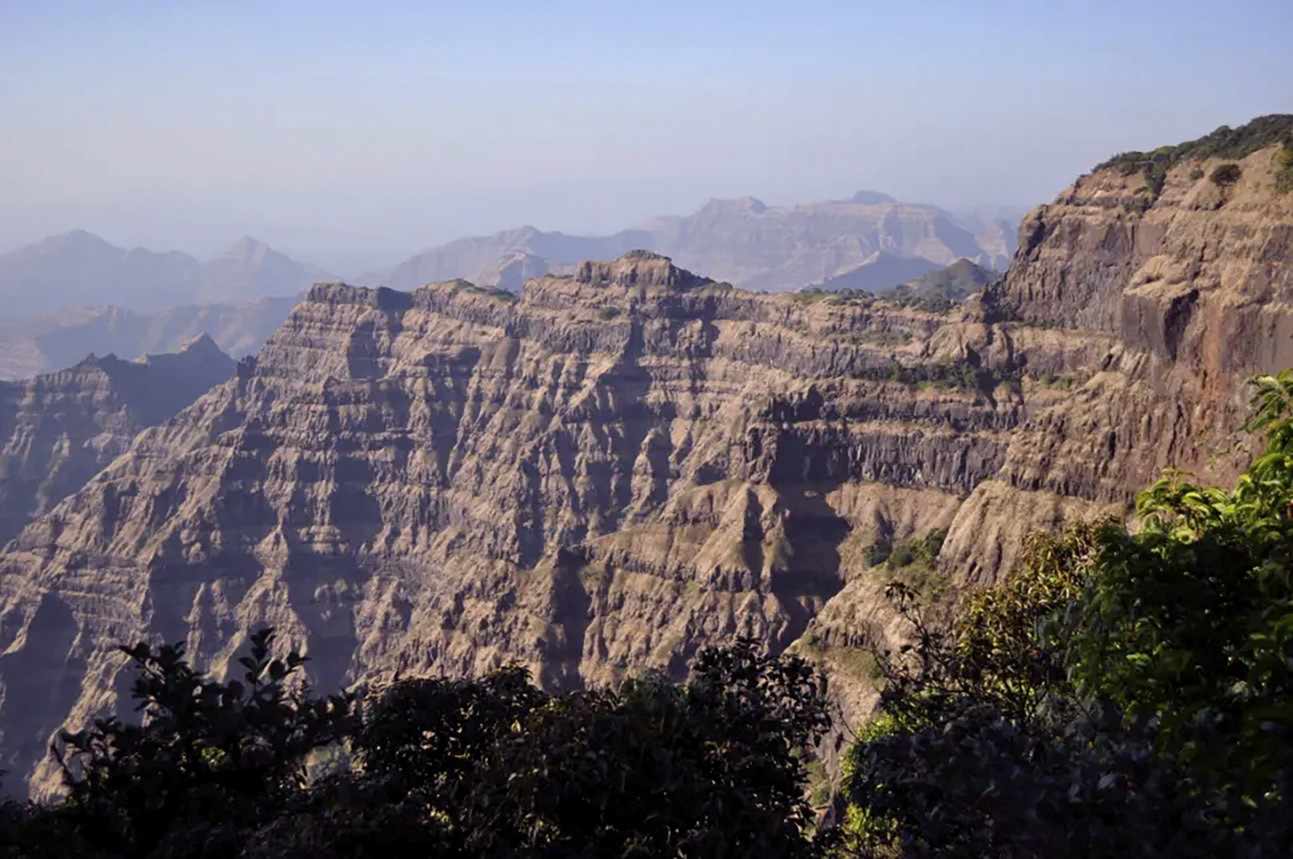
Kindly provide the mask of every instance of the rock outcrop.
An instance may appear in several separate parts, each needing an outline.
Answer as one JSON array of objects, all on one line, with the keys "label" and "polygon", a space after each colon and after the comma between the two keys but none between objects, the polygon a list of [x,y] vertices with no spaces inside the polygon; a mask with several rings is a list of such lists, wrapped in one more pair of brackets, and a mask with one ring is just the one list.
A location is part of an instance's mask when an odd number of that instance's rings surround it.
[{"label": "rock outcrop", "polygon": [[986,582],[1010,565],[1026,532],[1102,511],[1125,514],[1134,491],[1170,464],[1221,480],[1241,467],[1247,376],[1293,364],[1293,196],[1273,189],[1278,144],[1235,155],[1243,178],[1220,189],[1207,178],[1219,159],[1183,160],[1160,170],[1099,169],[1029,216],[1009,275],[947,314],[858,296],[753,294],[685,272],[663,257],[641,252],[530,281],[520,296],[455,280],[407,292],[318,284],[252,361],[167,423],[149,429],[84,488],[30,524],[0,558],[0,726],[4,765],[40,791],[53,784],[44,752],[52,731],[122,705],[126,675],[113,643],[151,636],[184,641],[200,665],[222,673],[254,627],[270,623],[309,652],[312,682],[327,690],[393,671],[474,674],[517,660],[552,688],[609,682],[649,666],[680,674],[699,647],[744,635],[810,654],[826,666],[847,720],[863,712],[872,695],[860,642],[891,622],[879,594],[891,573],[868,566],[868,546],[946,529],[938,568],[954,585]]},{"label": "rock outcrop", "polygon": [[89,479],[124,451],[141,429],[166,421],[212,387],[233,375],[234,363],[204,334],[177,353],[151,355],[138,362],[123,361],[112,355],[100,358],[92,355],[71,368],[18,383],[0,382],[0,545],[11,539],[31,519],[53,508],[60,500],[82,488]]}]

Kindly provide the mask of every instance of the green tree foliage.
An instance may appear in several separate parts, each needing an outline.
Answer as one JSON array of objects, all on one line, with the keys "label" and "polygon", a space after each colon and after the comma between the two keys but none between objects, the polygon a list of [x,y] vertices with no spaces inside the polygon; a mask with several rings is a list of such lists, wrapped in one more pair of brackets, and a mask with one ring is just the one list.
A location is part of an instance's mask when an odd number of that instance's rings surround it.
[{"label": "green tree foliage", "polygon": [[846,789],[855,852],[892,850],[911,856],[1284,856],[1293,848],[1293,823],[1286,813],[1293,789],[1293,592],[1290,580],[1293,514],[1293,372],[1256,379],[1252,430],[1265,433],[1268,447],[1231,490],[1203,488],[1171,473],[1141,495],[1137,508],[1142,526],[1134,534],[1114,521],[1082,525],[1056,537],[1034,537],[1019,568],[997,586],[971,597],[951,626],[927,623],[911,590],[891,587],[891,597],[912,628],[911,642],[896,652],[880,651],[882,725],[850,749]]},{"label": "green tree foliage", "polygon": [[1209,177],[1213,183],[1219,186],[1229,186],[1238,182],[1242,175],[1242,169],[1238,164],[1232,163],[1226,163],[1217,166],[1212,172]]},{"label": "green tree foliage", "polygon": [[220,684],[190,669],[181,643],[153,649],[145,643],[121,648],[138,667],[132,692],[142,716],[141,724],[126,724],[115,718],[104,719],[79,732],[62,734],[52,751],[63,770],[70,797],[63,811],[66,820],[87,842],[113,855],[184,855],[196,842],[217,849],[230,841],[239,825],[247,825],[304,783],[304,757],[313,750],[337,741],[350,726],[350,699],[344,695],[319,700],[287,689],[287,680],[306,660],[294,651],[281,660],[270,657],[274,632],[267,630],[252,636],[250,654],[240,659],[244,678]]},{"label": "green tree foliage", "polygon": [[[271,632],[255,637],[243,681],[220,684],[191,670],[179,646],[128,648],[140,672],[134,691],[147,717],[141,726],[106,719],[85,732],[64,735],[58,750],[70,792],[66,803],[48,808],[10,804],[0,810],[0,846],[19,856],[105,856],[388,857],[410,855],[477,857],[690,857],[825,856],[830,834],[814,836],[805,760],[829,725],[822,681],[801,659],[765,656],[751,640],[699,653],[685,685],[651,674],[610,690],[586,690],[554,695],[535,689],[524,670],[508,667],[480,680],[402,679],[372,690],[360,698],[318,699],[286,688],[304,658],[270,659]],[[326,750],[342,750],[348,765],[311,775],[309,762]]]},{"label": "green tree foliage", "polygon": [[1275,167],[1275,187],[1278,193],[1287,193],[1293,190],[1293,141],[1284,145],[1276,156]]}]

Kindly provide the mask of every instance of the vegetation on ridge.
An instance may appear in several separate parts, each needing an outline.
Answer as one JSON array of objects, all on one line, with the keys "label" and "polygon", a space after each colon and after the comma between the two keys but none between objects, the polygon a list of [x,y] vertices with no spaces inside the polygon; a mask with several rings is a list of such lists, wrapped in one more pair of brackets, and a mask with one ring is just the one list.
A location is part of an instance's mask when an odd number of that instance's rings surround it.
[{"label": "vegetation on ridge", "polygon": [[[1256,118],[1237,128],[1222,126],[1204,137],[1174,145],[1160,147],[1149,152],[1131,151],[1118,154],[1096,166],[1096,171],[1115,167],[1125,176],[1142,171],[1152,198],[1156,198],[1161,191],[1168,171],[1174,166],[1186,160],[1201,160],[1212,158],[1238,160],[1268,146],[1282,144],[1287,148],[1293,146],[1293,114],[1273,114]],[[1277,178],[1277,187],[1282,183]]]}]

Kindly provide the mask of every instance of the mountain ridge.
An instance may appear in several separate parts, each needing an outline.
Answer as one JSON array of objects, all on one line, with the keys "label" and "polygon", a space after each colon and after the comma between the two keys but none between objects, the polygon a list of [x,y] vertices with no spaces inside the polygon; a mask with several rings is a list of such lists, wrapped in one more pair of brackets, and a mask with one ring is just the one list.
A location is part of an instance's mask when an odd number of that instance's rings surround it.
[{"label": "mountain ridge", "polygon": [[5,314],[9,319],[53,313],[65,307],[100,304],[103,295],[113,295],[115,303],[137,311],[153,311],[180,305],[251,300],[296,294],[315,281],[332,277],[320,269],[298,262],[247,236],[205,262],[179,251],[155,252],[139,247],[124,249],[84,230],[75,229],[0,255],[0,295],[5,301]]},{"label": "mountain ridge", "polygon": [[114,305],[66,307],[50,315],[10,322],[0,321],[0,380],[14,381],[73,366],[91,351],[100,354],[113,353],[131,361],[154,352],[180,351],[192,337],[209,333],[220,348],[235,358],[255,353],[271,333],[284,321],[298,298],[287,297],[228,304],[186,305],[142,313]]}]

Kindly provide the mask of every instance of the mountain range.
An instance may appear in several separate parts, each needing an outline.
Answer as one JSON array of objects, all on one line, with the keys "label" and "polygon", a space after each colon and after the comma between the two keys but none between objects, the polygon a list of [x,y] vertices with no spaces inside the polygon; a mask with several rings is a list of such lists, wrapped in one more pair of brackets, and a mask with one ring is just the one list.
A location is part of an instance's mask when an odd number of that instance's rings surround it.
[{"label": "mountain range", "polygon": [[992,269],[1003,269],[1014,249],[1014,224],[1006,213],[973,213],[959,218],[935,206],[903,203],[876,191],[859,191],[848,199],[790,206],[769,206],[752,197],[711,201],[691,215],[659,217],[637,227],[604,236],[574,236],[527,226],[486,236],[462,239],[422,252],[392,269],[359,277],[361,283],[411,290],[426,283],[464,277],[482,286],[498,286],[514,291],[525,278],[547,273],[567,273],[582,259],[610,259],[636,248],[667,254],[678,265],[751,290],[791,291],[812,285],[882,290],[964,258]]},{"label": "mountain range", "polygon": [[10,320],[47,314],[78,305],[102,305],[109,296],[112,303],[139,312],[185,305],[249,301],[262,298],[292,296],[331,276],[312,266],[298,262],[251,238],[243,238],[212,260],[202,261],[182,252],[157,253],[143,248],[124,249],[83,230],[73,230],[0,255],[0,300],[3,304],[3,317]]},{"label": "mountain range", "polygon": [[291,296],[242,302],[179,306],[148,312],[138,312],[118,306],[77,306],[29,319],[0,321],[0,380],[28,379],[38,374],[70,367],[90,353],[111,354],[129,360],[152,354],[178,351],[199,335],[208,335],[220,349],[236,358],[254,353],[286,318],[298,298]]}]

